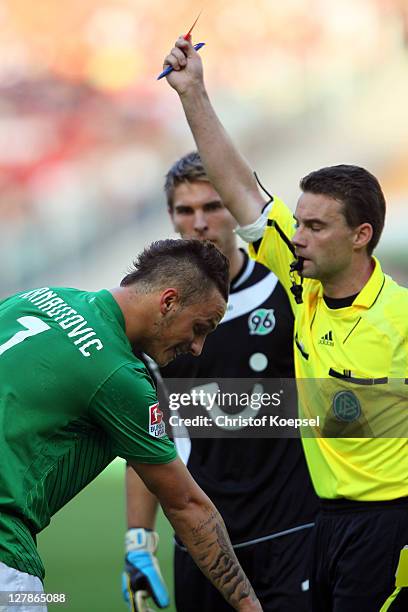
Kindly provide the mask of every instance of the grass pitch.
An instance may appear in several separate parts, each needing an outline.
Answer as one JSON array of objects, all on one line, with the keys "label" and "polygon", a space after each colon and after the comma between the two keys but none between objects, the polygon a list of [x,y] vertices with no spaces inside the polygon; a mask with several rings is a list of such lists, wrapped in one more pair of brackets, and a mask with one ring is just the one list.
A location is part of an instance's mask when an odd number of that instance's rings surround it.
[{"label": "grass pitch", "polygon": [[[38,540],[39,551],[45,566],[46,572],[44,589],[48,593],[66,593],[67,605],[49,604],[49,610],[76,612],[126,612],[128,608],[121,596],[121,573],[123,568],[125,523],[124,462],[117,460],[111,465],[52,519],[51,525],[40,534]],[[160,542],[158,556],[163,574],[170,592],[171,604],[166,612],[177,612],[174,605],[172,564],[173,546],[173,532],[167,520],[159,513],[157,528],[160,535]],[[150,606],[158,610],[149,599]]]}]

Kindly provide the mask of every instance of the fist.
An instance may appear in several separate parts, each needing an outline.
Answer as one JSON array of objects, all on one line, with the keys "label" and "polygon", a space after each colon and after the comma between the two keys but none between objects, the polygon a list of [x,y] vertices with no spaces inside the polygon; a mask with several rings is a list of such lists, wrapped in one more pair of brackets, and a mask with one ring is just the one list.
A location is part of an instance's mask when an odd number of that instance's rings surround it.
[{"label": "fist", "polygon": [[203,70],[201,58],[189,40],[185,40],[181,35],[177,40],[174,47],[164,61],[163,67],[171,66],[173,70],[166,78],[170,85],[177,91],[179,95],[183,95],[194,89],[203,85]]}]

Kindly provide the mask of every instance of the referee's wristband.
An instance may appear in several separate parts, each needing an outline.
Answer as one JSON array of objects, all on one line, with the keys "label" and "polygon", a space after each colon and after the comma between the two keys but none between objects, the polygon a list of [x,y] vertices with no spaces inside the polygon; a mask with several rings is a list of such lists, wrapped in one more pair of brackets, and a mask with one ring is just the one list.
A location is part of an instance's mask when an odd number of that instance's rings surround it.
[{"label": "referee's wristband", "polygon": [[244,226],[239,227],[234,230],[236,234],[246,242],[251,243],[255,242],[262,238],[265,228],[267,224],[268,217],[273,205],[273,200],[263,209],[262,213],[258,219],[252,223]]}]

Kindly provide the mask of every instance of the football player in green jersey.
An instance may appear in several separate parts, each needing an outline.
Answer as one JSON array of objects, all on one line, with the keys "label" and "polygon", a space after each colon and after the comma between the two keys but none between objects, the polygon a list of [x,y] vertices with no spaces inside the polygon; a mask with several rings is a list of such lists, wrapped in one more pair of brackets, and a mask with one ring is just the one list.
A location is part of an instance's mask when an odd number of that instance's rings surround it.
[{"label": "football player in green jersey", "polygon": [[250,585],[235,556],[222,520],[214,506],[192,479],[167,436],[153,383],[144,365],[135,357],[132,349],[136,347],[164,365],[181,353],[200,354],[206,337],[217,325],[225,313],[229,282],[227,261],[213,245],[196,241],[166,240],[154,243],[139,256],[132,271],[123,279],[120,286],[110,291],[88,292],[75,289],[44,287],[19,293],[2,301],[0,307],[0,591],[41,591],[44,569],[36,548],[35,535],[49,524],[51,516],[96,477],[116,455],[125,458],[159,500],[169,520],[202,570],[235,609],[252,611],[261,609]]}]

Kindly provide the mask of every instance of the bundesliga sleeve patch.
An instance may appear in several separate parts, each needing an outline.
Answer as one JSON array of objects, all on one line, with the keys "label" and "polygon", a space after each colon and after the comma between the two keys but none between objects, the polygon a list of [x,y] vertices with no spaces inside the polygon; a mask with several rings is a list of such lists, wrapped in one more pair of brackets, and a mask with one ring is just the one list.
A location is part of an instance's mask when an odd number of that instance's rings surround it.
[{"label": "bundesliga sleeve patch", "polygon": [[149,434],[154,437],[160,438],[166,435],[165,426],[163,419],[163,413],[159,407],[159,402],[149,406]]}]

